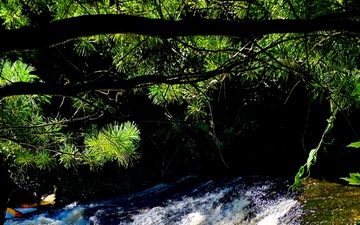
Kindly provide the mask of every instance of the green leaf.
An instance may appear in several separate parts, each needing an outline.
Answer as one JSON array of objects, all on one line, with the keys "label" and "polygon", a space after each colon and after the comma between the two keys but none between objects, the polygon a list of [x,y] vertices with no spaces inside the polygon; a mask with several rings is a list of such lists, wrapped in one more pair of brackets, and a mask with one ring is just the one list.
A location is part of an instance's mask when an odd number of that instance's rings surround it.
[{"label": "green leaf", "polygon": [[349,147],[360,148],[360,141],[356,142],[353,142],[346,146]]},{"label": "green leaf", "polygon": [[295,177],[294,182],[291,187],[292,192],[293,191],[295,190],[301,186],[304,180],[302,177],[304,175],[305,171],[305,167],[303,166],[301,166],[298,171],[298,172]]},{"label": "green leaf", "polygon": [[310,151],[307,161],[306,165],[307,167],[307,172],[311,171],[310,170],[310,167],[313,163],[314,162],[316,161],[316,157],[317,149],[314,149]]},{"label": "green leaf", "polygon": [[301,166],[299,169],[298,174],[297,172],[296,178],[301,178],[303,175],[305,171],[304,168],[304,166]]},{"label": "green leaf", "polygon": [[348,182],[349,182],[350,185],[360,185],[360,173],[350,173],[349,176],[351,177],[347,178],[339,178],[344,180]]}]

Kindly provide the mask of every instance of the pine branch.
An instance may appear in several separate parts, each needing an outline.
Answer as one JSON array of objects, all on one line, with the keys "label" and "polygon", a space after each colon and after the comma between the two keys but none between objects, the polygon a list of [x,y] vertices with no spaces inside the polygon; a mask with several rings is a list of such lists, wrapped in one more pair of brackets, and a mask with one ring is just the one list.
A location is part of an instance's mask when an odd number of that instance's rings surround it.
[{"label": "pine branch", "polygon": [[199,82],[231,70],[231,68],[227,69],[216,70],[205,73],[191,74],[185,76],[181,75],[176,75],[169,77],[158,75],[148,75],[136,77],[126,80],[117,80],[88,82],[71,85],[67,85],[43,83],[38,83],[16,82],[0,87],[0,99],[8,96],[21,95],[29,95],[33,94],[42,95],[65,96],[75,96],[82,93],[93,91],[121,91],[130,89],[158,84],[182,84]]}]

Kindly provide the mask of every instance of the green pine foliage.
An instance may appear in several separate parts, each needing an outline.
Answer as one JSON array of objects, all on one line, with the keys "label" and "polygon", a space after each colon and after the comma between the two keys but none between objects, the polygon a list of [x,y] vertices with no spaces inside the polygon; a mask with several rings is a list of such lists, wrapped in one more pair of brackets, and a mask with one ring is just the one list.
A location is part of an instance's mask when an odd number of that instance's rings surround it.
[{"label": "green pine foliage", "polygon": [[[87,136],[85,139],[85,143],[86,149],[84,153],[84,157],[86,161],[88,160],[89,164],[94,168],[101,166],[107,161],[115,161],[126,168],[133,165],[136,159],[138,159],[140,155],[136,152],[140,139],[140,131],[133,123],[127,122],[120,125],[116,123],[105,127],[100,130],[96,135]],[[92,162],[97,161],[94,163]]]},{"label": "green pine foliage", "polygon": [[[66,118],[45,117],[41,104],[50,104],[51,98],[48,96],[31,95],[27,96],[20,95],[5,98],[0,101],[0,133],[1,153],[5,155],[9,163],[13,162],[17,166],[24,168],[37,168],[43,170],[50,170],[54,168],[59,164],[67,168],[75,168],[76,166],[89,164],[92,169],[98,168],[109,161],[115,161],[125,167],[133,166],[139,155],[136,151],[140,139],[139,132],[136,126],[132,123],[117,124],[108,126],[100,131],[94,130],[91,133],[95,136],[86,136],[84,146],[75,143],[79,141],[73,139],[68,133],[63,131],[66,127]],[[33,73],[37,73],[34,68],[19,61],[11,62],[6,60],[2,62],[2,70],[0,82],[3,86],[15,82],[38,82],[39,78]],[[85,102],[77,98],[73,102],[73,106],[75,110],[74,116],[85,116],[90,114],[97,110],[99,106],[107,107],[101,102]],[[83,95],[83,99],[88,97]]]},{"label": "green pine foliage", "polygon": [[[174,38],[149,37],[131,34],[101,34],[72,40],[58,50],[55,57],[61,57],[71,68],[64,66],[50,75],[51,79],[36,76],[36,68],[24,62],[33,56],[36,63],[39,52],[33,51],[13,61],[2,59],[0,85],[8,85],[14,82],[57,82],[64,76],[68,79],[67,84],[95,81],[107,82],[132,79],[137,77],[159,75],[168,77],[179,76],[185,84],[158,84],[150,86],[146,84],[133,89],[132,93],[144,96],[163,109],[163,116],[170,121],[177,120],[189,123],[183,126],[177,124],[171,125],[171,132],[165,131],[167,141],[190,127],[196,135],[200,133],[213,141],[220,153],[226,147],[226,141],[221,141],[217,134],[221,133],[223,140],[236,135],[233,129],[241,123],[237,121],[225,128],[214,117],[213,108],[226,93],[226,82],[234,84],[239,90],[257,88],[283,90],[290,97],[293,91],[284,88],[289,80],[304,84],[311,99],[321,101],[329,105],[327,124],[317,146],[310,147],[308,158],[295,177],[294,187],[301,185],[301,181],[310,175],[311,166],[318,160],[317,153],[322,149],[325,136],[329,135],[339,112],[345,115],[359,106],[360,94],[358,62],[359,52],[357,35],[336,31],[317,32],[296,34],[272,34],[259,36],[252,34],[243,38],[216,36],[189,36]],[[94,119],[106,115],[120,113],[122,105],[127,99],[120,90],[100,90],[71,97],[64,97],[64,101],[70,105],[68,109],[70,115],[55,114],[51,115],[45,113],[42,106],[52,104],[55,100],[49,96],[12,96],[0,100],[0,133],[1,151],[8,159],[18,165],[49,170],[59,163],[68,168],[86,164],[95,169],[102,167],[107,162],[116,162],[125,167],[132,166],[140,156],[136,150],[139,144],[140,132],[135,123],[126,122],[121,124],[116,123],[116,119],[99,130],[92,128],[89,124],[83,125],[78,133],[67,130],[67,123],[82,118]],[[110,14],[121,14],[168,20],[218,19],[234,21],[281,19],[322,19],[329,13],[346,13],[359,8],[354,1],[336,1],[332,0],[318,1],[289,1],[261,0],[249,1],[191,0],[177,1],[148,0],[86,1],[61,0],[21,1],[9,0],[0,2],[0,17],[6,29],[15,29],[26,26],[38,26],[41,16],[47,17],[42,23],[85,15]],[[253,104],[261,104],[266,97],[259,90],[243,97]],[[188,148],[195,148],[196,141],[189,137]],[[89,63],[95,61],[102,66],[100,70]]]}]

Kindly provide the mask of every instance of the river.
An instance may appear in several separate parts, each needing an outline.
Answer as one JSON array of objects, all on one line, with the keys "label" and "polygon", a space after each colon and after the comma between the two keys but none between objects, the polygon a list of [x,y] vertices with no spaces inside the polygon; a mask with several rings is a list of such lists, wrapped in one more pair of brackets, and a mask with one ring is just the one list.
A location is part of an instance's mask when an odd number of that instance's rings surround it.
[{"label": "river", "polygon": [[98,225],[103,224],[110,225],[114,224],[121,225],[168,225],[172,224],[185,225],[238,225],[242,224],[251,225],[299,224],[302,216],[302,210],[299,203],[296,199],[298,193],[288,193],[289,180],[273,179],[265,177],[238,177],[198,182],[196,177],[190,176],[173,183],[162,183],[142,191],[126,195],[90,202],[75,202],[60,209],[39,210],[21,219],[8,219],[5,224],[44,224],[63,225],[67,224],[80,225]]}]

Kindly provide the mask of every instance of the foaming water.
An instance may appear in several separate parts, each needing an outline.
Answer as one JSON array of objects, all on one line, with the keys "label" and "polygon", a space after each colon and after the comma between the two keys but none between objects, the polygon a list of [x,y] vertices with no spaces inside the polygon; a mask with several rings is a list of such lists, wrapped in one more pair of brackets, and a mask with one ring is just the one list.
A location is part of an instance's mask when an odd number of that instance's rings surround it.
[{"label": "foaming water", "polygon": [[117,224],[122,225],[167,225],[171,224],[179,225],[268,225],[299,224],[301,216],[301,207],[292,194],[287,193],[286,181],[280,179],[254,178],[238,178],[204,182],[199,184],[192,176],[178,182],[167,184],[160,184],[140,192],[129,195],[121,196],[89,203],[79,204],[74,203],[60,210],[50,210],[37,213],[26,219],[15,219],[7,220],[5,224],[47,224],[62,225],[66,224],[87,225]]}]

